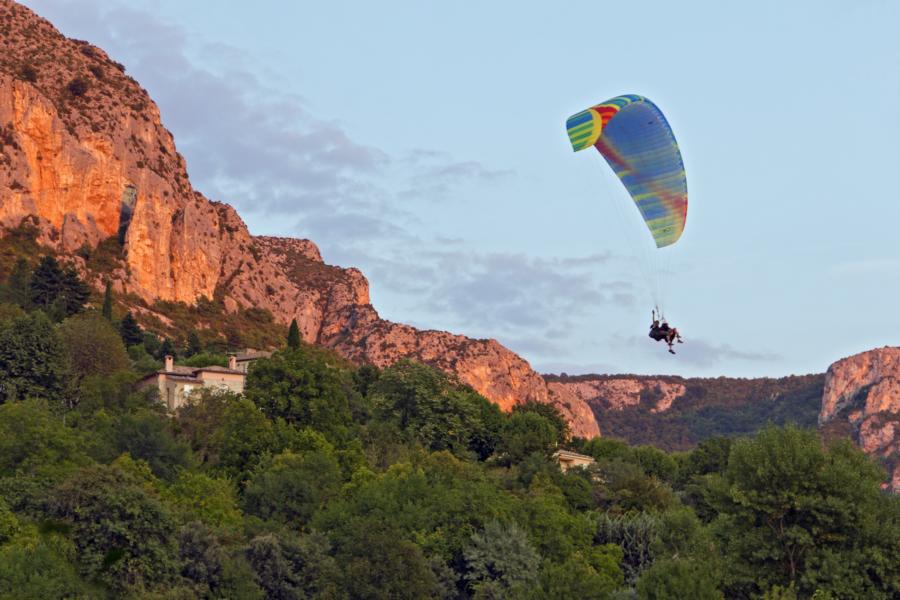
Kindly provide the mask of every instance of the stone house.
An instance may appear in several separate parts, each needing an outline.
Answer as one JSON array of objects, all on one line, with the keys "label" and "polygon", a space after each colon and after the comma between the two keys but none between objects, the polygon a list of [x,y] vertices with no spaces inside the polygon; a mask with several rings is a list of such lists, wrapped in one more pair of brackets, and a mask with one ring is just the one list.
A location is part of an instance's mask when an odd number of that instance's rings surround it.
[{"label": "stone house", "polygon": [[271,357],[273,353],[272,351],[259,350],[248,348],[235,354],[236,364],[236,369],[245,373],[248,372],[250,363],[258,359]]},{"label": "stone house", "polygon": [[227,368],[219,366],[195,367],[175,366],[173,356],[166,356],[163,369],[150,374],[138,382],[138,389],[145,389],[153,387],[158,388],[160,400],[165,403],[169,411],[174,411],[184,405],[192,392],[202,388],[210,388],[230,391],[238,394],[243,393],[246,377],[246,365],[241,371],[236,356],[229,356],[229,364]]},{"label": "stone house", "polygon": [[559,450],[552,455],[558,462],[561,470],[565,472],[573,468],[584,468],[596,461],[593,457],[566,450]]}]

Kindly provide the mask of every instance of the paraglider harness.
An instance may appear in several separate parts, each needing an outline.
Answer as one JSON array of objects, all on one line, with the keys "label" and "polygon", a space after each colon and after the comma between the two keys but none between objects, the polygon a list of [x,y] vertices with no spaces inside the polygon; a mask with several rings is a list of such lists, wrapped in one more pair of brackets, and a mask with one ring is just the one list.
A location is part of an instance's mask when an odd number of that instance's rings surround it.
[{"label": "paraglider harness", "polygon": [[667,338],[669,334],[670,328],[661,313],[657,314],[657,309],[652,310],[652,324],[648,336],[657,341],[661,341]]},{"label": "paraglider harness", "polygon": [[652,312],[652,324],[648,336],[655,341],[665,341],[669,347],[669,352],[674,353],[672,346],[674,341],[681,343],[680,336],[675,328],[670,327],[661,313],[655,308]]}]

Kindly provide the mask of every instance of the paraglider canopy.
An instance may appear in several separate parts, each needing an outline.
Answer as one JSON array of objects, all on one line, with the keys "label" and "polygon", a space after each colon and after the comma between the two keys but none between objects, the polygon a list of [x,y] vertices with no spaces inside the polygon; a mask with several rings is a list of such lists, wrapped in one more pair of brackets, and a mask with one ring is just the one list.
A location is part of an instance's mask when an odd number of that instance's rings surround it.
[{"label": "paraglider canopy", "polygon": [[685,226],[687,210],[687,189],[685,172],[680,151],[671,128],[659,108],[649,100],[639,95],[622,95],[571,116],[565,124],[574,152],[593,146],[598,150],[622,182],[634,201],[651,233],[658,249],[673,244],[680,238]]}]

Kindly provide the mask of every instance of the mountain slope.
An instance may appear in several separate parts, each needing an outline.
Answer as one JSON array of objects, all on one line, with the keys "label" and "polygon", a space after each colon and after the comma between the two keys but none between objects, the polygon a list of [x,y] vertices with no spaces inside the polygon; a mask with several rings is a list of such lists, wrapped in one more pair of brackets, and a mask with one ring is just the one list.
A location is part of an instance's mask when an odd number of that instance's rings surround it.
[{"label": "mountain slope", "polygon": [[[38,243],[69,258],[98,290],[107,278],[149,328],[173,325],[159,304],[216,302],[230,314],[245,310],[269,311],[277,323],[286,324],[296,317],[304,340],[329,346],[351,359],[385,366],[403,357],[416,358],[457,374],[459,378],[505,409],[529,400],[552,402],[544,380],[521,358],[493,340],[474,340],[440,331],[423,331],[381,319],[369,301],[368,283],[360,271],[325,265],[312,241],[252,236],[232,206],[210,201],[191,187],[184,159],[177,152],[172,135],[161,125],[159,110],[143,88],[100,48],[62,36],[50,23],[12,0],[0,0],[0,236],[34,218]],[[578,435],[596,435],[598,427],[586,405],[563,406]]]}]

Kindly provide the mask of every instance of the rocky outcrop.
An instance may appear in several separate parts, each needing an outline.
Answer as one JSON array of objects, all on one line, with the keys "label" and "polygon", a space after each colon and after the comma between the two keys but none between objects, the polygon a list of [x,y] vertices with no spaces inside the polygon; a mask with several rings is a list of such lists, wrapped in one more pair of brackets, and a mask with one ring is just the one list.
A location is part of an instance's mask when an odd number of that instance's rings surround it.
[{"label": "rocky outcrop", "polygon": [[[113,280],[115,291],[136,296],[149,305],[161,300],[193,304],[202,298],[219,299],[230,313],[245,308],[267,309],[281,324],[296,319],[304,340],[333,347],[349,359],[383,366],[410,356],[451,372],[506,410],[524,401],[555,402],[544,381],[524,360],[493,340],[474,340],[440,331],[423,331],[381,319],[370,303],[368,284],[361,271],[325,265],[315,244],[307,240],[252,236],[232,206],[210,201],[191,187],[183,158],[177,152],[172,135],[161,124],[158,108],[144,90],[98,47],[62,36],[50,23],[10,0],[0,0],[0,231],[19,225],[25,219],[37,218],[41,243],[62,253],[82,253],[112,238],[120,249],[121,265],[103,275]],[[577,433],[594,436],[598,428],[589,408],[575,397],[560,403]],[[150,314],[146,307],[134,307],[137,315]]]},{"label": "rocky outcrop", "polygon": [[825,386],[818,426],[825,430],[833,430],[840,433],[849,433],[853,440],[867,453],[884,459],[890,470],[891,486],[896,491],[900,491],[900,347],[884,347],[855,355],[836,362],[830,366],[826,375]]},{"label": "rocky outcrop", "polygon": [[649,399],[653,402],[652,413],[664,412],[670,408],[673,401],[684,394],[686,389],[682,383],[650,378],[610,377],[599,377],[595,379],[585,379],[574,381],[552,381],[548,384],[551,391],[561,398],[579,400],[591,406],[596,406],[598,410],[607,410],[620,411],[627,407],[636,406]]},{"label": "rocky outcrop", "polygon": [[669,409],[673,401],[684,394],[686,389],[682,383],[652,378],[638,378],[626,376],[583,376],[571,380],[548,377],[547,383],[550,399],[570,416],[574,433],[583,437],[592,437],[601,434],[598,422],[602,422],[602,414],[607,411],[621,411],[625,408],[652,403],[651,413],[663,412]]}]

